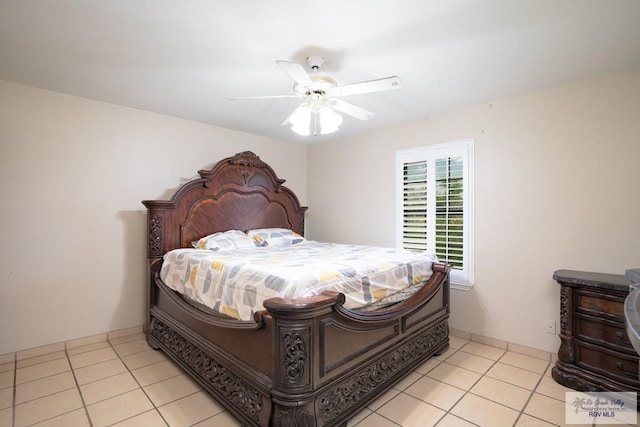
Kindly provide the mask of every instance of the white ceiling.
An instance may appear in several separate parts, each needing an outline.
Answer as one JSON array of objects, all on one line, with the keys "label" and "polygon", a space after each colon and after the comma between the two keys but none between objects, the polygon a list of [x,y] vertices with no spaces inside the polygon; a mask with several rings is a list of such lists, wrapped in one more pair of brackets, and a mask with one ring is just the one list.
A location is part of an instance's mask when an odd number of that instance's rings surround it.
[{"label": "white ceiling", "polygon": [[[0,0],[0,79],[102,101],[175,116],[280,139],[307,143],[364,133],[398,123],[429,117],[441,112],[532,91],[640,65],[640,0],[277,0]],[[281,124],[301,101],[294,99],[228,101],[226,97],[292,94],[292,81],[274,61],[292,60],[304,63],[305,56],[319,54],[326,59],[321,71],[343,84],[395,75],[403,79],[404,89],[349,97],[343,99],[377,113],[366,123],[346,116],[340,131],[332,135],[300,137]]]}]

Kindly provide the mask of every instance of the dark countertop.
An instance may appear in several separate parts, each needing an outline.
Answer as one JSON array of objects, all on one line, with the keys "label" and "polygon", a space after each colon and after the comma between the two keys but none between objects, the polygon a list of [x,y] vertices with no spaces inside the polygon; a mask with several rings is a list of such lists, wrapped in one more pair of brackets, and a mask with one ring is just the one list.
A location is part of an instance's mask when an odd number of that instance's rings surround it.
[{"label": "dark countertop", "polygon": [[569,270],[556,270],[553,275],[553,279],[559,282],[570,284],[586,285],[601,288],[614,290],[624,292],[629,292],[629,287],[633,282],[623,274],[611,274]]}]

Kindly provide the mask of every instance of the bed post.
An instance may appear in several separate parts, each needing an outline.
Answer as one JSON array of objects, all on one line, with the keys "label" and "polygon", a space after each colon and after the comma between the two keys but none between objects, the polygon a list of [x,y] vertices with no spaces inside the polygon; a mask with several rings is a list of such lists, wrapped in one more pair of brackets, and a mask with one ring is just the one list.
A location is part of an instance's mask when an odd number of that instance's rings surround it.
[{"label": "bed post", "polygon": [[[146,313],[146,321],[144,327],[145,332],[149,333],[151,318],[151,314],[150,310],[153,305],[156,298],[157,289],[154,283],[154,272],[160,269],[163,254],[164,244],[164,210],[155,207],[153,201],[142,201],[147,208],[147,258],[148,260],[147,279],[148,284],[146,297],[147,305],[145,309]],[[153,349],[158,349],[156,345],[152,345]]]},{"label": "bed post", "polygon": [[272,395],[272,426],[291,426],[314,427],[318,426],[316,418],[316,397],[314,383],[314,369],[320,355],[318,335],[318,319],[331,313],[336,302],[335,296],[320,296],[307,299],[304,304],[291,304],[291,301],[276,298],[265,301],[265,305],[273,319],[273,333],[275,345],[274,366],[274,377]]}]

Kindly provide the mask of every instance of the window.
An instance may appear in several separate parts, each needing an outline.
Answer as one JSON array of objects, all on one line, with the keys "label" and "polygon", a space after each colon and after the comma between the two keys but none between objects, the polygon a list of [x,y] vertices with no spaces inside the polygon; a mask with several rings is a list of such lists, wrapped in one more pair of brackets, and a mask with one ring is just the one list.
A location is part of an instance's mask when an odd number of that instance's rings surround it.
[{"label": "window", "polygon": [[441,261],[449,263],[452,267],[451,278],[452,287],[469,288],[473,282],[473,141],[469,139],[440,145],[428,146],[396,152],[397,225],[397,245],[411,251],[428,251],[436,254]]}]

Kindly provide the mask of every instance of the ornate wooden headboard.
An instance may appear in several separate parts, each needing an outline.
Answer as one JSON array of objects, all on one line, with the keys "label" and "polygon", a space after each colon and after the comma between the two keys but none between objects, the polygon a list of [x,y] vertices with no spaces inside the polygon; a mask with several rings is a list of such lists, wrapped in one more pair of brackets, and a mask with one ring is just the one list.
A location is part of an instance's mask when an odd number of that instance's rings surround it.
[{"label": "ornate wooden headboard", "polygon": [[169,250],[185,247],[191,247],[191,243],[206,235],[231,229],[246,230],[257,228],[277,227],[291,229],[300,234],[304,235],[304,217],[307,207],[301,206],[297,197],[291,190],[281,184],[286,181],[278,178],[272,168],[252,152],[246,151],[220,161],[210,170],[198,170],[200,177],[188,182],[179,188],[170,200],[146,200],[142,202],[148,208],[148,257],[151,262],[162,257]]}]

